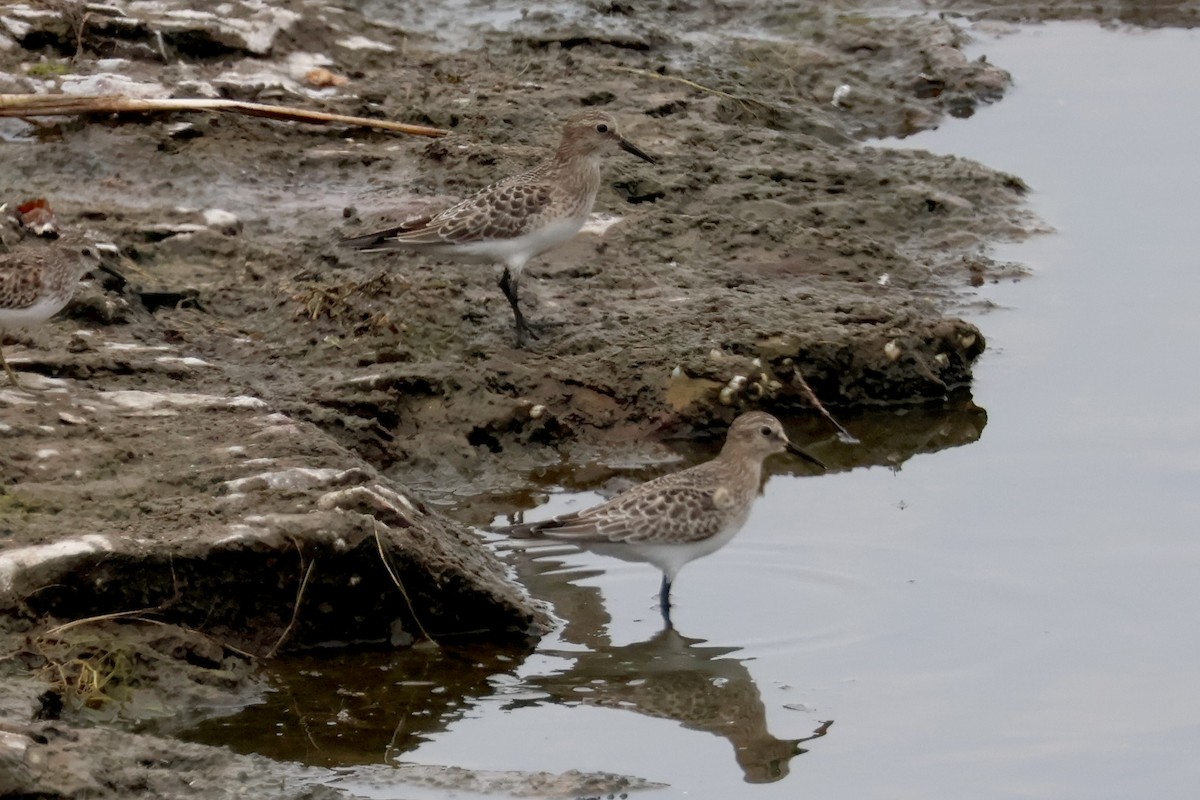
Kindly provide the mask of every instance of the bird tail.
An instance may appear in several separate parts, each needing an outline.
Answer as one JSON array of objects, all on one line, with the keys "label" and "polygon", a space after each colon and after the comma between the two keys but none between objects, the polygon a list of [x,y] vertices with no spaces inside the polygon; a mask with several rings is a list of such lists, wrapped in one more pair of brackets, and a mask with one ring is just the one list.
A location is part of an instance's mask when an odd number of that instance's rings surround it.
[{"label": "bird tail", "polygon": [[540,538],[542,532],[549,521],[525,523],[513,525],[495,527],[491,529],[494,532],[518,539],[531,539]]},{"label": "bird tail", "polygon": [[389,238],[406,230],[403,226],[389,229],[380,230],[354,237],[343,239],[339,242],[339,246],[350,249],[367,251],[392,249],[389,246]]},{"label": "bird tail", "polygon": [[435,215],[428,213],[421,213],[409,217],[399,225],[344,239],[339,242],[340,246],[355,250],[376,252],[411,249],[415,246],[439,244],[442,240],[436,231],[426,228]]}]

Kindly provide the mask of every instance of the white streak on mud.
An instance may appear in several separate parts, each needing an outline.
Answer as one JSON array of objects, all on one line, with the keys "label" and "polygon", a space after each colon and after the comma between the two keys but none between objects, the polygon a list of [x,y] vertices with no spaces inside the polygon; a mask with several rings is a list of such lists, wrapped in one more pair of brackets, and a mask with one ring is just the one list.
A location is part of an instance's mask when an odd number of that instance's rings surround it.
[{"label": "white streak on mud", "polygon": [[120,409],[138,413],[152,413],[156,412],[175,413],[175,409],[194,408],[264,409],[267,404],[260,399],[246,396],[223,397],[203,394],[153,392],[138,390],[118,390],[99,393],[100,397]]},{"label": "white streak on mud", "polygon": [[108,537],[97,535],[87,535],[82,537],[47,544],[15,549],[0,554],[0,595],[11,592],[17,578],[26,571],[58,561],[63,561],[100,552],[108,552],[114,549],[112,543]]},{"label": "white streak on mud", "polygon": [[249,491],[275,490],[288,491],[303,491],[314,487],[347,480],[361,476],[364,472],[358,469],[342,470],[327,468],[316,468],[297,467],[289,469],[263,473],[227,481],[222,484],[230,494],[240,494]]}]

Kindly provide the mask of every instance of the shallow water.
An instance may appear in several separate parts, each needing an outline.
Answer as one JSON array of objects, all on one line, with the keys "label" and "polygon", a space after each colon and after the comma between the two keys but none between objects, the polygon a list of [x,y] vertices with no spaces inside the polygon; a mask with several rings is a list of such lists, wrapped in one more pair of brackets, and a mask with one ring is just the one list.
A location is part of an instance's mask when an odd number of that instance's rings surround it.
[{"label": "shallow water", "polygon": [[[1200,33],[1183,31],[1112,31],[1088,24],[1054,24],[979,43],[974,50],[1013,71],[1017,86],[1008,99],[972,117],[893,145],[966,155],[1020,176],[1033,187],[1030,206],[1058,231],[999,253],[1032,266],[1034,279],[979,290],[1004,309],[975,316],[991,345],[978,367],[974,398],[943,414],[909,412],[843,420],[865,444],[843,445],[817,421],[792,433],[834,468],[824,476],[775,474],[744,532],[722,552],[687,566],[675,586],[677,635],[663,633],[655,604],[658,576],[652,568],[570,552],[517,565],[534,593],[552,600],[566,625],[524,660],[471,651],[353,656],[288,664],[272,704],[208,726],[198,737],[240,741],[247,749],[318,764],[400,762],[511,770],[606,770],[671,784],[641,797],[1068,798],[1191,797],[1200,782],[1200,661],[1197,516],[1200,463],[1200,375],[1193,356],[1200,280],[1188,235],[1200,217],[1200,161],[1193,155],[1200,84]],[[596,502],[598,494],[553,492],[537,517]],[[825,737],[794,745],[826,720],[835,721]],[[642,480],[653,468],[621,473]]]}]

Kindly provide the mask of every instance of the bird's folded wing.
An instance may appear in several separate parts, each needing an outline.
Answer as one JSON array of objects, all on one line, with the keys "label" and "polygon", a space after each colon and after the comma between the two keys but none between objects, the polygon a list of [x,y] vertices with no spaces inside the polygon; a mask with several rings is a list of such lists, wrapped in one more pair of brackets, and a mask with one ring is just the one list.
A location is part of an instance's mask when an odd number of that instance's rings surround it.
[{"label": "bird's folded wing", "polygon": [[45,290],[48,274],[48,259],[46,253],[38,251],[22,251],[18,254],[11,251],[0,250],[0,275],[8,286],[12,299],[27,297],[35,299]]},{"label": "bird's folded wing", "polygon": [[551,201],[552,188],[544,184],[515,183],[490,187],[462,201],[429,219],[421,226],[417,220],[396,227],[344,240],[342,245],[356,249],[373,250],[401,249],[423,245],[461,244],[481,241],[511,239],[528,232],[540,217],[540,213]]},{"label": "bird's folded wing", "polygon": [[725,514],[714,504],[712,490],[693,486],[651,487],[645,484],[602,505],[574,514],[566,515],[541,523],[529,523],[530,531],[527,535],[542,536],[568,542],[684,543],[706,539],[716,534],[724,524]]}]

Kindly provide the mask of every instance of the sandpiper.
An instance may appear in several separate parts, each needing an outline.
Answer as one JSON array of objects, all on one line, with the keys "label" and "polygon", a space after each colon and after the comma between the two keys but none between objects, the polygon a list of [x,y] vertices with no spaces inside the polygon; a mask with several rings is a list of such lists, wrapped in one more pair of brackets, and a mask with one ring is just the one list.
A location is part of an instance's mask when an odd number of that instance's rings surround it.
[{"label": "sandpiper", "polygon": [[605,150],[616,146],[652,164],[656,161],[621,136],[615,118],[607,112],[592,110],[573,115],[564,125],[561,141],[555,153],[531,170],[500,181],[434,215],[411,220],[401,225],[343,240],[341,245],[368,252],[414,250],[465,261],[498,263],[504,267],[499,284],[513,311],[518,347],[524,346],[529,338],[537,338],[519,307],[518,288],[522,267],[532,258],[572,238],[589,216],[601,184],[600,159]]},{"label": "sandpiper", "polygon": [[[80,279],[88,272],[101,266],[96,248],[79,237],[71,236],[52,242],[26,242],[0,252],[0,336],[5,329],[35,326],[45,321],[62,309],[70,300]],[[0,362],[13,385],[21,386],[16,374],[4,357],[0,339]]]},{"label": "sandpiper", "polygon": [[733,421],[720,454],[708,462],[645,482],[598,506],[546,520],[497,528],[499,532],[518,538],[545,538],[574,544],[586,549],[630,561],[649,562],[663,571],[659,599],[664,620],[670,625],[670,589],[680,569],[690,561],[711,554],[728,543],[743,526],[760,491],[763,461],[769,456],[788,451],[824,469],[824,464],[791,443],[777,418],[759,410],[740,415]]}]

